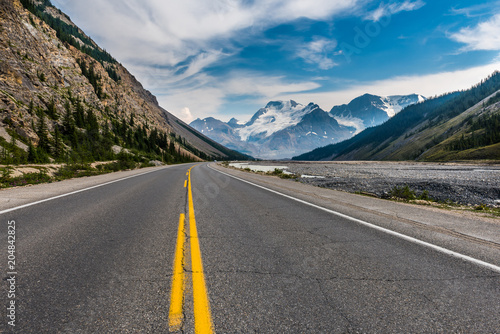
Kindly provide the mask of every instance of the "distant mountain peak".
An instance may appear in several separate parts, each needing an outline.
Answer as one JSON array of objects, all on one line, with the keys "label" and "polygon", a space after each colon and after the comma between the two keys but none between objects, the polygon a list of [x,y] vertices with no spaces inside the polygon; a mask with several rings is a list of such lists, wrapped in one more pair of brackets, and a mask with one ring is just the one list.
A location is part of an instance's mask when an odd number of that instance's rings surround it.
[{"label": "distant mountain peak", "polygon": [[417,94],[403,95],[379,96],[367,93],[354,99],[348,104],[333,107],[330,112],[331,116],[335,118],[340,123],[346,125],[355,125],[358,133],[366,128],[378,125],[386,121],[398,113],[407,106],[424,101],[425,97]]},{"label": "distant mountain peak", "polygon": [[265,107],[259,109],[246,124],[233,119],[226,123],[208,117],[205,122],[195,121],[190,125],[216,141],[230,148],[259,158],[272,159],[287,158],[318,147],[324,146],[350,138],[368,126],[379,124],[398,112],[407,105],[418,102],[420,96],[415,94],[406,96],[387,96],[383,97],[370,94],[364,94],[345,105],[334,107],[331,112],[324,111],[316,104],[312,102],[306,105],[300,104],[293,100],[283,101],[278,100],[268,102]]}]

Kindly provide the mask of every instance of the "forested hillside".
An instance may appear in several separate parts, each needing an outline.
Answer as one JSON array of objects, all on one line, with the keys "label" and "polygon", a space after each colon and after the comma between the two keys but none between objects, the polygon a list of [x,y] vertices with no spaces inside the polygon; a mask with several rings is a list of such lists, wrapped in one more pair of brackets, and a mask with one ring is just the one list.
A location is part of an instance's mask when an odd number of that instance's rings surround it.
[{"label": "forested hillside", "polygon": [[[324,147],[294,158],[294,160],[442,160],[465,159],[500,159],[497,150],[482,150],[483,154],[476,154],[460,155],[460,151],[468,149],[477,149],[499,143],[498,134],[500,130],[496,121],[498,117],[499,109],[498,103],[499,95],[494,95],[500,88],[500,73],[496,72],[489,77],[468,90],[450,93],[408,107],[382,125],[367,129],[351,139],[337,144]],[[444,150],[449,153],[436,155],[435,147],[439,147],[439,152]]]},{"label": "forested hillside", "polygon": [[80,29],[72,23],[68,16],[52,6],[49,0],[38,1],[28,0],[0,0],[0,164],[45,163],[49,162],[82,163],[97,161],[123,159],[146,163],[152,160],[174,163],[212,159],[243,159],[247,157],[215,143],[193,130],[185,131],[178,119],[160,107],[155,97],[148,91],[118,62],[107,52],[101,48]]}]

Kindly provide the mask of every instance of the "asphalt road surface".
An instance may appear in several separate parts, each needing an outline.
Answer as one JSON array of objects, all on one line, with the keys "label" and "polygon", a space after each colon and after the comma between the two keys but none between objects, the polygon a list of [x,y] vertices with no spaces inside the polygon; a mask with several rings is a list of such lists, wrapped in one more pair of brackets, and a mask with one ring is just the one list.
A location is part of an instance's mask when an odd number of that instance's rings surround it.
[{"label": "asphalt road surface", "polygon": [[2,285],[0,300],[2,304],[0,332],[31,333],[166,333],[170,332],[269,333],[498,333],[500,329],[500,272],[435,250],[352,221],[224,175],[203,164],[155,169],[148,173],[1,214],[0,246]]}]

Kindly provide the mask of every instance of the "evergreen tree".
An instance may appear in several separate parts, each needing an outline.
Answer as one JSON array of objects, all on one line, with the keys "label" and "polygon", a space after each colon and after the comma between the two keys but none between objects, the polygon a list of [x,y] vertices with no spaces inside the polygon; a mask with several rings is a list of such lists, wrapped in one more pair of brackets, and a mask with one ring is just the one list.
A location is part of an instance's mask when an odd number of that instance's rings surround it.
[{"label": "evergreen tree", "polygon": [[47,125],[46,125],[44,116],[42,116],[39,121],[39,124],[36,132],[39,138],[39,141],[38,148],[44,151],[45,152],[50,152],[50,146],[49,142]]},{"label": "evergreen tree", "polygon": [[28,147],[28,162],[33,163],[39,162],[38,161],[38,154],[36,149],[30,141]]},{"label": "evergreen tree", "polygon": [[53,144],[54,149],[53,152],[54,158],[59,159],[63,156],[63,146],[61,138],[61,134],[58,126],[55,127],[54,140],[54,146]]}]

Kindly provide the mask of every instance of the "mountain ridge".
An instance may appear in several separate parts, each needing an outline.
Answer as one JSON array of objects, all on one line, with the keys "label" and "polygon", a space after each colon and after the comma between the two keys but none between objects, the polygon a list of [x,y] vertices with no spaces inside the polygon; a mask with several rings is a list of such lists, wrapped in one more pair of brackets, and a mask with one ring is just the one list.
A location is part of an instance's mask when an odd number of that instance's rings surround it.
[{"label": "mountain ridge", "polygon": [[[348,105],[336,106],[329,112],[323,110],[314,102],[304,105],[293,100],[285,101],[271,101],[257,111],[248,122],[242,123],[233,118],[228,122],[223,122],[212,117],[194,120],[190,125],[216,141],[241,152],[265,159],[279,159],[288,158],[300,152],[305,152],[310,149],[341,141],[349,138],[363,130],[369,125],[378,124],[388,119],[391,112],[395,114],[407,106],[425,100],[423,96],[415,94],[402,96],[379,97],[375,95],[365,94],[355,99]],[[339,112],[339,110],[348,111],[349,115]]]},{"label": "mountain ridge", "polygon": [[445,94],[408,107],[386,122],[376,127],[366,129],[352,138],[343,142],[319,148],[293,158],[295,160],[404,160],[433,161],[474,160],[481,159],[500,160],[500,120],[500,72],[495,72],[487,78],[469,89]]},{"label": "mountain ridge", "polygon": [[[0,138],[0,147],[6,162],[22,163],[31,162],[112,160],[116,158],[110,147],[114,145],[128,149],[138,159],[155,159],[170,163],[208,159],[245,158],[244,156],[225,148],[202,135],[186,129],[178,118],[159,106],[156,97],[142,86],[132,74],[74,24],[69,17],[56,8],[47,0],[40,1],[22,0],[0,0],[0,45],[0,126],[8,136]],[[11,143],[6,142],[8,137],[14,138]]]}]

